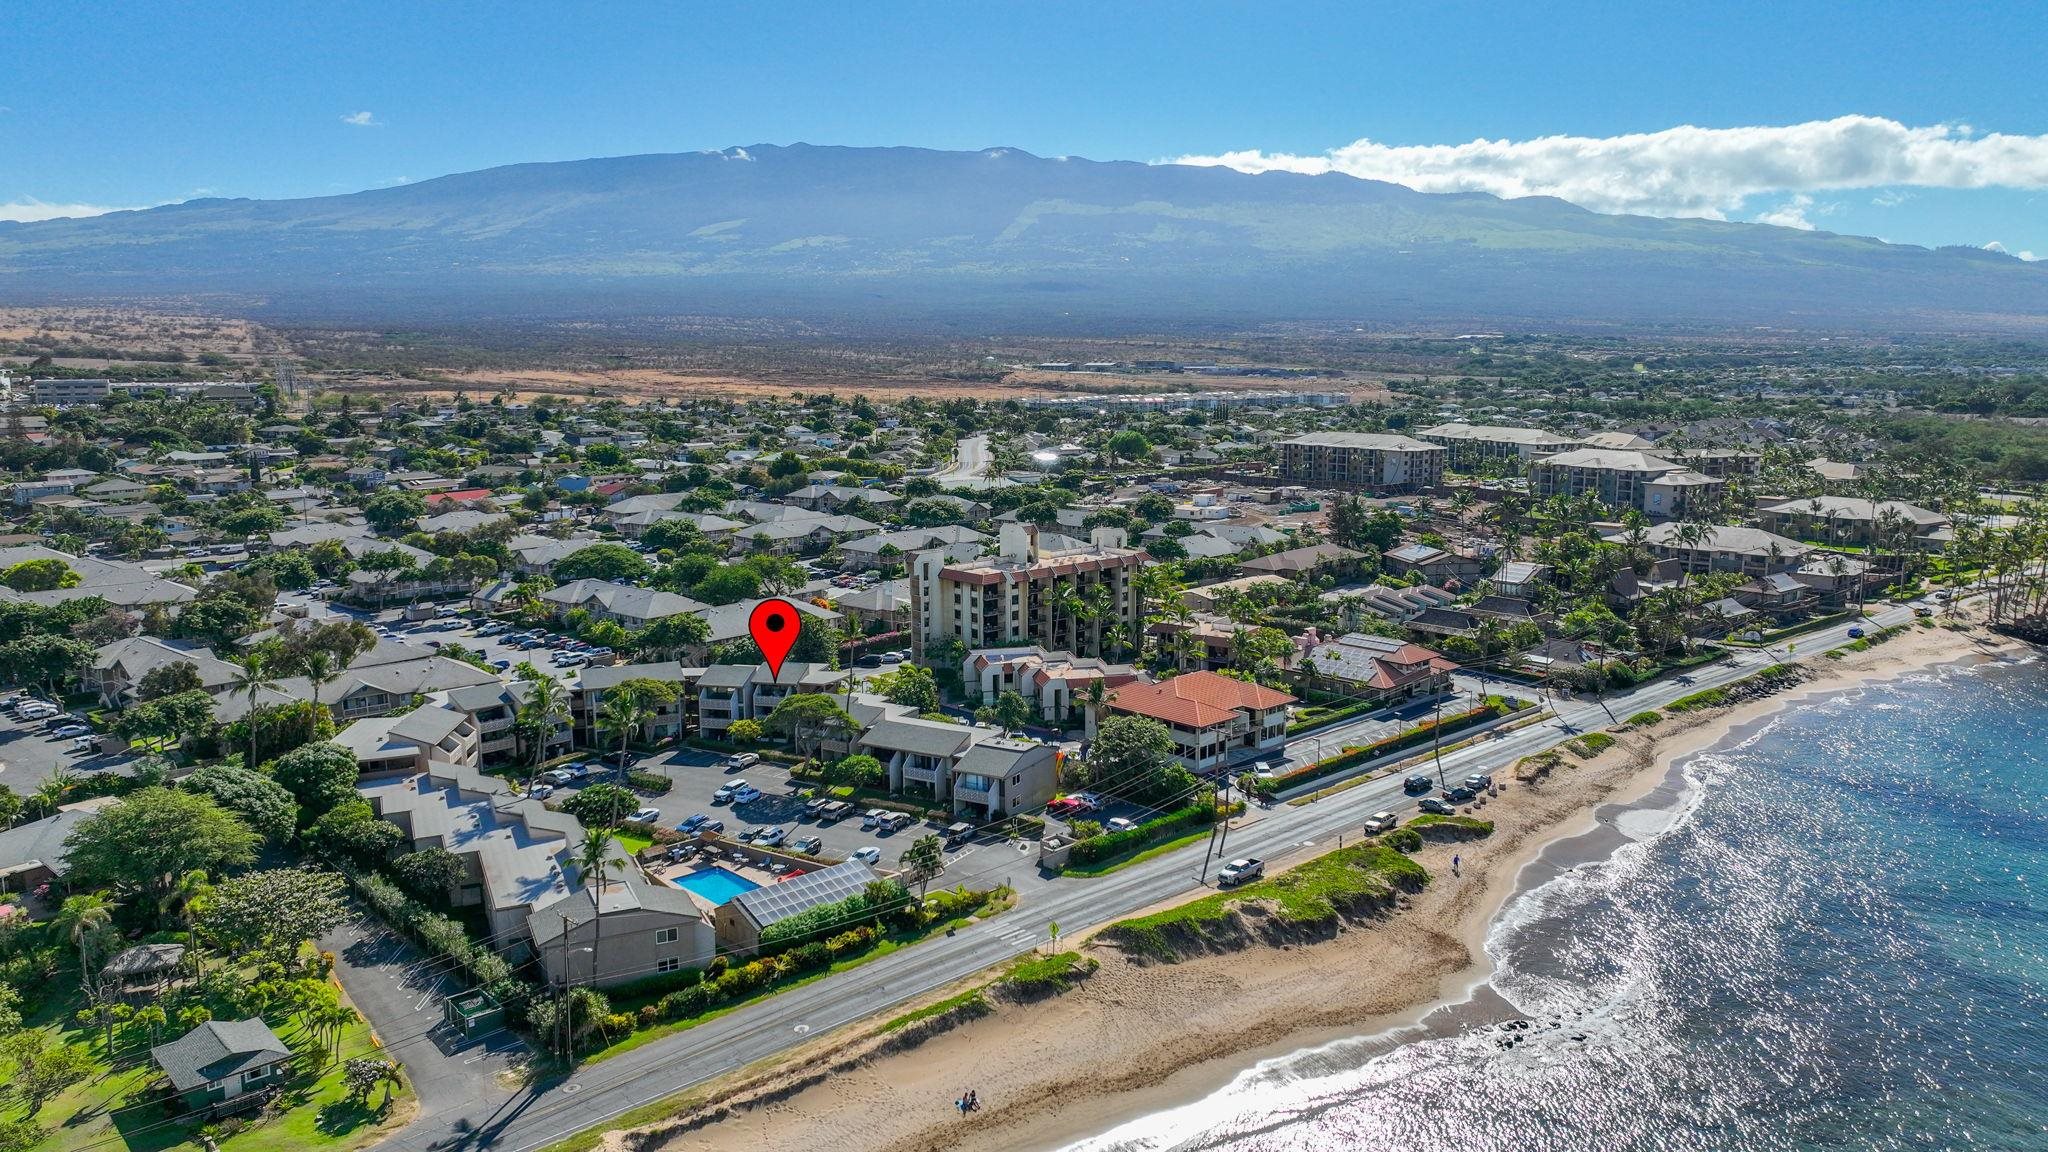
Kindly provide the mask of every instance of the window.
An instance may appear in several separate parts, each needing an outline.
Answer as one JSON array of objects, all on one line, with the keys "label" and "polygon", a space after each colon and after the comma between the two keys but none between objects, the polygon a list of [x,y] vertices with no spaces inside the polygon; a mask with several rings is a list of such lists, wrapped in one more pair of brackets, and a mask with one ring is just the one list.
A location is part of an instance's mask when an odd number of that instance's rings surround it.
[{"label": "window", "polygon": [[673,944],[679,939],[679,928],[671,927],[656,930],[656,944]]},{"label": "window", "polygon": [[682,959],[678,957],[665,957],[658,960],[656,969],[658,973],[670,973],[680,970],[683,965]]}]

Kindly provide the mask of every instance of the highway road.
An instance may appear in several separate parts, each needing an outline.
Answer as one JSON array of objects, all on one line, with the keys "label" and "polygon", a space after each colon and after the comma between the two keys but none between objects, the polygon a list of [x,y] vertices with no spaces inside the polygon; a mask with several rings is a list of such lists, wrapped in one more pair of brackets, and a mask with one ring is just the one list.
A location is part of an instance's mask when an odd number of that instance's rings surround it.
[{"label": "highway road", "polygon": [[[949,936],[930,940],[827,979],[804,985],[576,1072],[458,1113],[443,1112],[397,1133],[384,1147],[441,1150],[470,1147],[529,1152],[836,1028],[883,1012],[1046,943],[1053,922],[1069,937],[1203,885],[1204,845],[1199,844],[1096,878],[1064,878],[1048,884],[1027,904]],[[1607,698],[1606,706],[1591,700],[1562,700],[1546,720],[1443,755],[1444,772],[1457,778],[1482,768],[1497,769],[1611,720],[1667,704],[1682,696],[1740,679],[1788,655],[1782,650],[1737,651],[1730,660]],[[1315,804],[1266,808],[1232,825],[1229,854],[1259,856],[1276,865],[1357,831],[1372,811],[1411,807],[1397,776],[1369,781]],[[1794,659],[1810,659],[1849,640],[1845,625],[1796,637]],[[1912,621],[1910,607],[1876,610],[1863,624],[1868,630]]]}]

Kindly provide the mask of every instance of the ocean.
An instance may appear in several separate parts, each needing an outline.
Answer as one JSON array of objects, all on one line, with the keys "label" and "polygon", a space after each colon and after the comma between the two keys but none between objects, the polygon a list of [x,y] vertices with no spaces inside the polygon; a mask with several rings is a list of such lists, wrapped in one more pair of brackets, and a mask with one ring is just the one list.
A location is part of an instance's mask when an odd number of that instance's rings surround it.
[{"label": "ocean", "polygon": [[1074,1147],[1087,1152],[1400,1150],[1406,1152],[1697,1150],[2048,1149],[2048,667],[2037,661],[1939,670],[1831,696],[1789,710],[1680,765],[1658,793],[1586,837],[1551,846],[1489,932],[1495,975],[1466,1003],[1442,1008],[1414,1029],[1345,1041],[1263,1062],[1205,1101],[1147,1117]]}]

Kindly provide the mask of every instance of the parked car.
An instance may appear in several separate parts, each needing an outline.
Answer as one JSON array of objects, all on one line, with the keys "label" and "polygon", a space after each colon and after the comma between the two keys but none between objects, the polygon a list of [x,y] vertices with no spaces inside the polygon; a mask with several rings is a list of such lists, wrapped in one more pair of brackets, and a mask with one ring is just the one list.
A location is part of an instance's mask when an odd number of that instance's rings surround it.
[{"label": "parked car", "polygon": [[814,836],[805,836],[792,841],[789,846],[795,851],[807,855],[817,855],[821,853],[823,847],[821,838]]},{"label": "parked car", "polygon": [[1425,813],[1440,815],[1454,815],[1456,811],[1452,805],[1443,799],[1432,796],[1421,799],[1418,803],[1418,808]]},{"label": "parked car", "polygon": [[754,843],[758,846],[772,848],[780,846],[787,839],[787,830],[780,827],[772,827],[762,831],[755,836]]},{"label": "parked car", "polygon": [[945,834],[945,844],[950,847],[957,847],[965,844],[972,838],[976,831],[976,826],[964,821],[955,823],[948,827]]},{"label": "parked car", "polygon": [[641,808],[634,812],[629,819],[634,822],[652,824],[660,822],[662,814],[660,809],[650,806]]},{"label": "parked car", "polygon": [[710,817],[703,813],[693,813],[678,824],[676,829],[680,832],[687,833],[695,832],[710,821]]},{"label": "parked car", "polygon": [[80,724],[67,724],[54,729],[53,736],[60,738],[66,738],[90,735],[91,730],[88,726]]},{"label": "parked car", "polygon": [[816,797],[807,802],[802,813],[803,818],[817,819],[825,807],[833,801],[828,797]]},{"label": "parked car", "polygon": [[554,787],[549,783],[536,783],[529,788],[527,795],[529,799],[546,799],[554,793]]},{"label": "parked car", "polygon": [[1848,629],[1847,635],[1850,639],[1859,639],[1865,637],[1865,629],[1860,626],[1853,626]]},{"label": "parked car", "polygon": [[84,735],[73,738],[69,751],[74,754],[94,752],[97,747],[97,738],[90,735]]},{"label": "parked car", "polygon": [[761,758],[758,754],[743,752],[728,756],[722,766],[728,770],[742,770],[753,767],[761,762]]},{"label": "parked car", "polygon": [[1263,861],[1257,858],[1239,858],[1228,862],[1218,874],[1219,886],[1230,887],[1260,878],[1263,874]]},{"label": "parked car", "polygon": [[1398,825],[1398,816],[1390,811],[1381,811],[1374,814],[1364,822],[1363,829],[1366,833],[1376,835],[1393,830]]},{"label": "parked car", "polygon": [[1470,801],[1476,798],[1476,792],[1472,789],[1463,785],[1455,785],[1444,791],[1444,797],[1455,803],[1462,803]]},{"label": "parked car", "polygon": [[868,654],[857,658],[853,663],[853,667],[860,669],[877,669],[882,667],[883,661],[879,655]]},{"label": "parked car", "polygon": [[1103,806],[1104,802],[1100,796],[1091,792],[1079,792],[1073,794],[1071,798],[1083,805],[1082,811],[1090,812],[1099,811]]},{"label": "parked car", "polygon": [[733,803],[738,804],[748,803],[761,797],[762,793],[758,788],[742,783],[741,787],[736,790],[732,796]]},{"label": "parked car", "polygon": [[879,848],[871,844],[857,849],[851,854],[851,858],[872,865],[878,864],[881,858],[881,852]]},{"label": "parked car", "polygon": [[726,826],[723,820],[712,818],[697,826],[695,832],[699,835],[707,835],[713,833],[722,833]]},{"label": "parked car", "polygon": [[713,792],[713,803],[726,803],[734,801],[735,796],[742,790],[753,791],[745,780],[734,780],[726,783]]},{"label": "parked car", "polygon": [[1486,772],[1470,774],[1464,780],[1464,785],[1475,793],[1489,790],[1492,786],[1491,774]]},{"label": "parked car", "polygon": [[544,782],[557,787],[565,785],[575,778],[575,773],[566,768],[556,768],[545,773],[539,778]]},{"label": "parked car", "polygon": [[887,810],[877,809],[871,809],[864,813],[862,827],[868,830],[880,829],[891,815]]},{"label": "parked car", "polygon": [[1427,774],[1410,774],[1404,781],[1404,791],[1411,794],[1430,792],[1436,784]]},{"label": "parked car", "polygon": [[1112,833],[1132,830],[1138,827],[1137,822],[1124,817],[1116,817],[1104,822],[1104,831]]},{"label": "parked car", "polygon": [[1919,618],[1929,618],[1935,616],[1935,610],[1927,606],[1919,606],[1914,608],[1914,615]]}]

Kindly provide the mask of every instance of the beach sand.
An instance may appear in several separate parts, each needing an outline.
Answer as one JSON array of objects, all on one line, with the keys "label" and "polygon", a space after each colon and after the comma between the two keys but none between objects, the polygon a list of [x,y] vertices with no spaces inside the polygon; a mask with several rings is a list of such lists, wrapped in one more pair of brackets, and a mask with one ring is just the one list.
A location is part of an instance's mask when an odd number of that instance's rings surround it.
[{"label": "beach sand", "polygon": [[[1626,733],[1591,761],[1564,756],[1565,765],[1532,784],[1516,784],[1478,813],[1497,824],[1492,838],[1455,845],[1431,844],[1415,856],[1433,875],[1429,886],[1394,914],[1320,942],[1208,956],[1169,966],[1132,964],[1107,944],[1088,948],[1102,968],[1075,989],[1051,1001],[1002,1007],[906,1051],[870,1056],[872,1027],[847,1030],[693,1097],[718,1102],[645,1131],[633,1145],[687,1151],[819,1146],[837,1152],[1051,1149],[1213,1092],[1255,1061],[1342,1038],[1371,1035],[1418,1021],[1441,1003],[1463,999],[1490,974],[1482,942],[1501,905],[1521,888],[1517,876],[1548,844],[1594,830],[1597,806],[1638,800],[1660,786],[1674,765],[1800,699],[2008,648],[1984,633],[1915,628],[1864,652],[1810,662],[1813,679],[1775,696]],[[963,1120],[952,1102],[971,1086],[982,1108]],[[1460,876],[1450,872],[1453,851],[1463,856]],[[1270,873],[1299,859],[1269,860]],[[626,1143],[615,1132],[605,1141],[616,1149]]]}]

